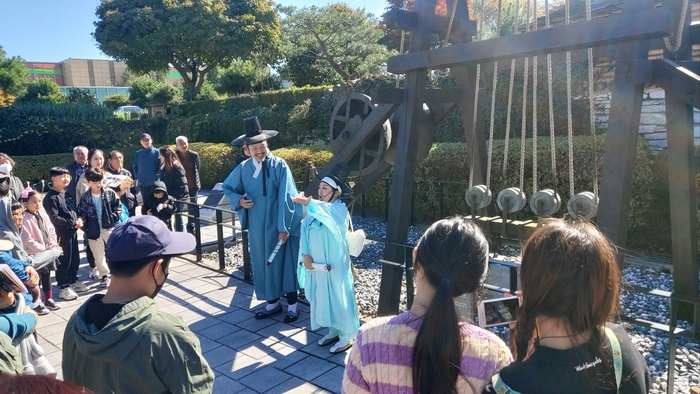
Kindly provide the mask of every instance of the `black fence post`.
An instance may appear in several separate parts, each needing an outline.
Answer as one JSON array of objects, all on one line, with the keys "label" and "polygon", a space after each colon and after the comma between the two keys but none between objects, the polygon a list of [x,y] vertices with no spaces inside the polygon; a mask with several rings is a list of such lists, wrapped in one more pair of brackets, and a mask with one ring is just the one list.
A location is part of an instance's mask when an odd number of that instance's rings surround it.
[{"label": "black fence post", "polygon": [[412,251],[413,249],[409,247],[405,247],[405,268],[406,288],[407,296],[406,294],[407,306],[407,310],[411,308],[414,298],[413,268],[413,255]]},{"label": "black fence post", "polygon": [[366,217],[366,197],[365,199],[366,194],[367,193],[363,194],[362,195],[360,199],[361,201],[361,215],[363,218]]},{"label": "black fence post", "polygon": [[410,213],[410,224],[412,227],[415,223],[414,224],[415,212],[415,206],[416,186],[416,182],[414,182],[413,186],[412,190],[413,189],[411,198]]},{"label": "black fence post", "polygon": [[251,281],[251,265],[249,252],[248,247],[248,230],[242,230],[242,243],[243,261],[244,281]]},{"label": "black fence post", "polygon": [[223,220],[223,215],[222,210],[216,209],[216,217],[217,235],[218,253],[219,267],[220,271],[225,269],[225,252],[223,230],[222,224]]},{"label": "black fence post", "polygon": [[385,193],[384,216],[384,221],[388,221],[389,200],[389,178],[384,178],[385,180],[384,189]]},{"label": "black fence post", "polygon": [[201,230],[200,207],[196,202],[193,207],[194,221],[195,227],[194,234],[196,241],[196,248],[195,252],[197,261],[200,262],[202,261],[202,251]]},{"label": "black fence post", "polygon": [[439,218],[443,218],[445,217],[444,212],[444,186],[443,182],[439,182],[438,184],[439,202]]}]

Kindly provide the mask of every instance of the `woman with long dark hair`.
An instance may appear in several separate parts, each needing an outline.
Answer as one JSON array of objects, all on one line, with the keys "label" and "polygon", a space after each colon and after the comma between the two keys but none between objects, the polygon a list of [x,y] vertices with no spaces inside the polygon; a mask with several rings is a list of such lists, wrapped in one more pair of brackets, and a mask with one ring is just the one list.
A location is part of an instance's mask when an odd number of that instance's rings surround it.
[{"label": "woman with long dark hair", "polygon": [[360,328],[346,366],[342,387],[342,393],[418,393],[422,394],[481,393],[493,374],[512,361],[509,349],[499,338],[485,329],[460,321],[453,299],[463,294],[475,292],[480,286],[487,272],[488,256],[488,242],[478,226],[466,218],[455,217],[437,221],[422,236],[414,250],[416,293],[410,310],[394,317],[376,318]]},{"label": "woman with long dark hair", "polygon": [[617,252],[611,242],[591,224],[582,222],[569,223],[562,220],[554,220],[535,230],[523,248],[521,266],[522,301],[512,339],[511,346],[517,361],[502,370],[494,379],[493,393],[522,393],[545,392],[578,393],[647,393],[650,387],[650,378],[647,366],[622,327],[608,322],[616,316],[619,300],[621,277]]},{"label": "woman with long dark hair", "polygon": [[188,192],[189,192],[184,167],[177,161],[175,151],[169,146],[164,146],[159,149],[159,157],[161,161],[160,176],[160,181],[165,183],[168,194],[178,200],[185,197],[189,197]]}]

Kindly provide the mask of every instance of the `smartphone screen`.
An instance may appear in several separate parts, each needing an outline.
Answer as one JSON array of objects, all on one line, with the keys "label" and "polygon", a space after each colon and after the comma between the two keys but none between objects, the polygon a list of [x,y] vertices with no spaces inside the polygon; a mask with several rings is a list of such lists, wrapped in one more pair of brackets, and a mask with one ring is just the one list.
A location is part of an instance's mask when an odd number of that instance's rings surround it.
[{"label": "smartphone screen", "polygon": [[500,298],[481,301],[478,306],[478,311],[479,325],[483,327],[487,327],[503,325],[516,320],[517,312],[520,305],[518,297],[503,297],[505,298]]}]

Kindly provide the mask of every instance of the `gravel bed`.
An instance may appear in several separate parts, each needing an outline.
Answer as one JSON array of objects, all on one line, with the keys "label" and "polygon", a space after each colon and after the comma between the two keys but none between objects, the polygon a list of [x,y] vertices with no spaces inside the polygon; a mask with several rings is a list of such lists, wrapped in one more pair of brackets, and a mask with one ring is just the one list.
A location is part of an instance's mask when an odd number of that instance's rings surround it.
[{"label": "gravel bed", "polygon": [[[369,319],[376,315],[381,279],[381,264],[372,261],[383,257],[384,245],[368,240],[360,257],[353,259],[356,272],[355,289],[361,318]],[[657,394],[666,393],[668,364],[668,335],[662,331],[624,323],[632,341],[645,359],[651,373],[652,388],[650,393]],[[700,386],[700,344],[679,336],[677,340],[675,371],[675,393],[688,393]],[[663,324],[669,323],[669,300],[663,297],[623,291],[619,314]],[[627,284],[668,291],[673,291],[672,275],[645,268],[631,266],[624,269],[623,281]],[[353,221],[355,229],[363,229],[369,236],[384,237],[386,233],[386,224],[381,220],[356,217]],[[226,248],[226,263],[233,275],[242,278],[242,257],[241,244],[237,243]],[[425,228],[419,227],[409,227],[408,243],[416,243]],[[502,256],[516,256],[519,252],[518,248],[504,246],[497,253]],[[495,333],[507,341],[509,334],[508,327],[498,327],[490,329]],[[399,310],[406,311],[406,286],[404,277]],[[206,253],[204,257],[217,261],[218,252]],[[679,327],[685,329],[692,328],[687,322],[679,320]]]}]

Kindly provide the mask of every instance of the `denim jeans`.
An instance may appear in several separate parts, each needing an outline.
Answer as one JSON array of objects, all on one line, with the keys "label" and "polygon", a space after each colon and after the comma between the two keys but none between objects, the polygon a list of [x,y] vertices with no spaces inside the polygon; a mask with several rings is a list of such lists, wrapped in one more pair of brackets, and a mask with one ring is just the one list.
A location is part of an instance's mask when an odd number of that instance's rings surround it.
[{"label": "denim jeans", "polygon": [[[190,204],[186,204],[179,202],[176,204],[178,212],[185,213],[189,215],[194,215],[194,207]],[[183,231],[184,220],[182,216],[175,214],[175,231]],[[197,197],[198,189],[190,189],[189,192],[189,203],[197,203]],[[188,216],[187,225],[187,231],[193,233],[195,225],[194,222],[194,218]]]}]

